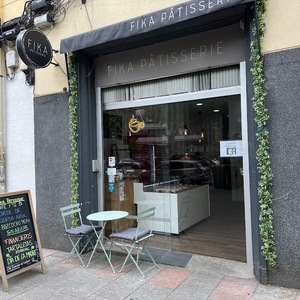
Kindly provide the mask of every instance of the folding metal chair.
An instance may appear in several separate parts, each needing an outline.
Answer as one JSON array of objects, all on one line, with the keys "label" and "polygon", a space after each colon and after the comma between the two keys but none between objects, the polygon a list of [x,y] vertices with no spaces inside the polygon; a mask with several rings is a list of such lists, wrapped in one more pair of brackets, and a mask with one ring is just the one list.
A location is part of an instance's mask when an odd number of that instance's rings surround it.
[{"label": "folding metal chair", "polygon": [[[145,277],[144,273],[158,266],[146,246],[149,239],[153,236],[152,229],[153,218],[155,213],[155,207],[153,207],[142,211],[137,214],[136,218],[137,226],[125,229],[119,232],[114,233],[110,234],[111,242],[111,250],[114,244],[124,250],[127,255],[119,272],[121,272],[130,258],[143,277]],[[149,257],[154,264],[143,272],[139,265],[139,259],[141,254]],[[136,259],[135,259],[133,255],[136,255]],[[135,250],[137,252],[134,254]]]},{"label": "folding metal chair", "polygon": [[[81,256],[90,244],[93,250],[94,246],[91,239],[95,236],[95,232],[92,226],[90,225],[83,224],[82,219],[81,213],[80,204],[73,204],[71,205],[60,208],[61,214],[63,219],[65,230],[65,234],[69,239],[72,245],[72,249],[69,254],[65,261],[67,261],[71,256],[76,254],[80,260],[81,264],[85,266],[84,262]],[[72,220],[71,216],[72,218],[77,220],[78,225],[75,227],[71,227]],[[95,230],[98,231],[103,228],[100,226],[95,226]]]}]

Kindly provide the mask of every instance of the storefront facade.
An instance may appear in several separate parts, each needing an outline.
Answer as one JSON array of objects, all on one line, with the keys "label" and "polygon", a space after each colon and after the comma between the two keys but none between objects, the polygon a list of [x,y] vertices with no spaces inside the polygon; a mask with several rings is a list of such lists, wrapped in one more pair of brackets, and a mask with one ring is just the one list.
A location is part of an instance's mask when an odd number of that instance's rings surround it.
[{"label": "storefront facade", "polygon": [[[90,147],[80,157],[80,166],[95,164],[93,190],[84,172],[79,172],[82,195],[95,193],[92,198],[97,199],[98,209],[121,208],[125,205],[124,199],[132,203],[129,208],[132,213],[146,206],[140,199],[157,206],[156,229],[163,237],[159,243],[164,248],[174,250],[172,239],[168,238],[168,234],[177,234],[211,215],[211,202],[216,191],[228,189],[231,201],[236,201],[242,207],[242,224],[245,246],[243,260],[253,267],[253,245],[259,244],[259,238],[252,240],[252,226],[259,226],[251,222],[250,171],[249,150],[249,140],[254,142],[255,132],[248,133],[248,124],[252,111],[247,99],[251,98],[251,89],[247,90],[247,78],[249,71],[249,44],[251,32],[250,1],[229,1],[225,3],[199,2],[195,1],[159,11],[121,23],[62,40],[60,49],[64,53],[74,52],[79,76],[78,85],[96,83],[95,95],[87,94],[79,90],[79,108],[83,98],[89,97],[89,104],[83,101],[79,119],[86,124],[80,128],[79,141],[83,148],[92,144],[85,139],[93,133],[95,151],[93,160]],[[173,205],[172,195],[166,191],[176,184],[178,196],[185,189],[190,200],[182,207]],[[192,195],[198,187],[205,189],[203,196],[208,205],[199,204],[195,206]],[[158,199],[151,203],[146,200],[150,192],[156,192],[157,188],[164,191],[163,201]],[[101,170],[109,171],[109,158],[114,160],[117,173],[113,178]],[[192,214],[193,209],[204,210],[203,216],[188,222],[184,219],[193,219]],[[91,82],[86,82],[83,74],[93,67]],[[91,118],[90,111],[95,111],[96,115]],[[234,148],[234,155],[227,152]],[[197,169],[190,164],[197,162]],[[87,205],[87,213],[92,209]],[[186,209],[186,217],[181,216]],[[141,191],[137,182],[142,184]]]},{"label": "storefront facade", "polygon": [[[238,234],[242,239],[236,246],[241,248],[242,258],[237,259],[246,262],[260,282],[299,288],[299,259],[297,250],[299,245],[297,216],[290,218],[292,206],[294,215],[299,207],[296,196],[297,184],[291,188],[288,178],[298,175],[296,169],[289,170],[290,174],[282,173],[286,165],[287,140],[278,148],[276,144],[280,132],[286,136],[295,129],[280,101],[283,91],[293,99],[298,94],[295,89],[283,89],[285,74],[290,74],[288,82],[297,87],[297,70],[290,68],[284,71],[280,66],[280,61],[297,60],[298,50],[294,49],[278,54],[269,53],[265,57],[266,87],[274,105],[270,106],[271,124],[270,128],[274,175],[274,199],[287,195],[284,207],[276,200],[274,204],[275,229],[278,235],[278,267],[269,267],[261,253],[261,239],[259,231],[259,218],[260,210],[257,192],[259,181],[256,158],[257,146],[255,116],[252,105],[253,89],[251,72],[250,47],[255,19],[255,2],[248,0],[207,1],[191,1],[152,11],[137,17],[75,35],[62,36],[60,43],[55,45],[62,54],[73,53],[77,78],[78,108],[79,200],[82,204],[83,214],[105,209],[125,209],[133,213],[146,205],[157,206],[156,227],[159,247],[170,250],[182,251],[173,240],[188,231],[198,223],[202,225],[216,215],[216,208],[223,210],[222,217],[227,215],[225,203],[233,204],[229,223],[238,230],[230,238],[235,241]],[[52,222],[57,218],[58,207],[67,204],[71,195],[69,164],[70,150],[68,126],[69,107],[68,102],[69,93],[46,93],[38,96],[36,91],[32,111],[34,144],[34,169],[37,217],[43,246],[66,250],[67,246],[63,236],[57,238],[57,232],[61,230],[59,222]],[[236,259],[226,256],[226,246],[217,246],[224,251],[214,254],[212,245],[205,255]],[[107,174],[108,167],[116,167],[117,177]],[[295,109],[290,112],[296,119],[299,109]],[[296,154],[291,150],[288,155],[296,161]],[[293,242],[288,245],[286,241],[294,233]],[[27,91],[29,99],[33,92],[30,87]],[[110,165],[109,157],[115,161]],[[234,223],[235,216],[240,222]],[[215,230],[222,232],[220,226]],[[233,252],[229,246],[227,252]]]},{"label": "storefront facade", "polygon": [[[95,62],[98,111],[103,111],[103,118],[98,119],[98,128],[104,127],[98,136],[101,162],[99,169],[108,170],[110,157],[114,158],[117,176],[110,181],[109,174],[97,185],[103,188],[100,192],[104,200],[99,203],[100,207],[117,209],[124,208],[134,213],[146,206],[155,205],[157,210],[154,229],[162,234],[179,234],[193,225],[215,213],[210,209],[215,193],[221,190],[227,192],[232,201],[237,201],[239,206],[244,206],[244,187],[249,196],[249,172],[243,170],[243,165],[248,163],[242,152],[238,153],[220,155],[220,140],[225,150],[226,143],[240,144],[243,149],[248,149],[247,139],[241,140],[242,132],[247,135],[246,123],[242,126],[241,119],[247,119],[246,100],[244,50],[245,36],[238,23],[218,30],[214,30],[149,46],[122,52],[122,56],[117,53],[98,58]],[[243,216],[243,222],[240,226],[245,230],[249,238],[243,253],[244,259],[252,265],[252,249],[250,213],[248,208],[247,217]],[[175,250],[171,238],[164,237],[164,248]],[[144,189],[139,196],[137,183],[141,183]],[[172,200],[173,193],[180,197],[186,200]],[[248,196],[245,204],[249,209],[250,201]],[[124,196],[120,197],[120,189],[124,189]],[[152,198],[153,202],[149,204],[148,197]],[[144,206],[141,198],[148,202]],[[207,70],[207,63],[212,70]],[[194,200],[193,194],[198,195]],[[159,199],[163,191],[163,198]],[[202,198],[198,193],[204,194]]]}]

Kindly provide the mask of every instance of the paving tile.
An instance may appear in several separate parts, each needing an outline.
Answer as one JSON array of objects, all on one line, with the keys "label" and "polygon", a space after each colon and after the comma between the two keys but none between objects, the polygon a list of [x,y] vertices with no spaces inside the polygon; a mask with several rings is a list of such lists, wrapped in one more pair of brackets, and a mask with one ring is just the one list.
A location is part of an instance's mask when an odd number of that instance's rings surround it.
[{"label": "paving tile", "polygon": [[112,289],[107,286],[103,288],[83,299],[90,300],[123,300],[127,298],[127,297],[131,297],[128,299],[134,299],[132,298],[131,298],[132,292],[127,289]]},{"label": "paving tile", "polygon": [[[76,256],[71,256],[70,258],[66,259],[68,257],[61,257],[52,255],[45,257],[45,261],[47,261],[47,259],[53,259],[53,261],[56,257],[56,263],[60,265],[68,265],[74,267],[82,266],[82,264],[78,257]],[[83,260],[84,262],[84,259]]]},{"label": "paving tile", "polygon": [[[27,284],[27,290],[20,294],[17,298],[20,299],[47,299],[51,296],[55,294],[64,290],[65,288],[74,283],[71,281],[65,280],[58,277],[56,277],[42,284],[35,287],[36,288],[31,288]],[[20,286],[17,287],[20,288]]]},{"label": "paving tile", "polygon": [[169,288],[159,287],[161,286],[156,286],[148,284],[144,284],[129,296],[125,299],[131,300],[136,299],[151,300],[155,299],[156,300],[162,300],[164,299],[171,294],[173,290]]},{"label": "paving tile", "polygon": [[201,272],[194,271],[188,278],[169,295],[166,299],[171,300],[181,300],[185,299],[192,300],[206,300],[209,296],[222,280],[224,277],[217,274],[209,274]]},{"label": "paving tile", "polygon": [[162,270],[156,275],[148,281],[148,284],[155,286],[157,286],[172,289],[176,289],[180,284],[186,280],[189,275],[193,272],[189,270],[184,268],[168,267],[167,267]]},{"label": "paving tile", "polygon": [[18,294],[18,299],[27,300],[35,300],[48,299],[50,296],[54,294],[53,290],[49,288],[44,288],[37,287],[30,289],[27,291],[19,295]]},{"label": "paving tile", "polygon": [[46,268],[50,266],[54,265],[58,263],[62,263],[63,262],[63,258],[61,257],[56,256],[52,255],[51,255],[44,257],[44,261],[46,266]]},{"label": "paving tile", "polygon": [[49,300],[59,300],[57,299],[62,300],[80,300],[85,299],[81,297],[77,297],[73,295],[69,295],[64,293],[65,292],[61,292],[57,293],[53,295],[46,299]]},{"label": "paving tile", "polygon": [[[124,257],[119,257],[118,259],[114,261],[113,265],[115,269],[116,272],[119,272],[122,266],[124,261]],[[135,265],[134,264],[130,262],[131,263],[127,263],[121,273],[126,273],[130,272],[134,267],[135,269]]]},{"label": "paving tile", "polygon": [[118,272],[119,271],[115,271],[115,273],[113,273],[111,267],[109,266],[110,267],[103,268],[99,270],[96,271],[96,274],[103,277],[119,278],[119,277],[123,276],[123,274]]},{"label": "paving tile", "polygon": [[210,299],[219,300],[250,300],[257,286],[257,281],[253,279],[248,279],[228,277],[225,277],[220,283],[210,296]]},{"label": "paving tile", "polygon": [[73,280],[71,281],[77,282],[90,276],[94,274],[94,270],[90,269],[83,268],[81,265],[80,267],[74,268],[71,269],[61,275],[60,274],[60,278],[64,278],[68,280]]},{"label": "paving tile", "polygon": [[22,290],[22,288],[20,289],[16,286],[12,286],[12,288],[9,284],[9,290],[8,292],[4,292],[2,289],[2,284],[0,287],[1,288],[0,293],[0,299],[3,300],[13,299],[17,299],[17,296],[21,294],[21,293],[26,291],[27,289],[28,291],[28,286],[26,290]]},{"label": "paving tile", "polygon": [[133,277],[129,276],[125,275],[127,276],[122,276],[118,278],[111,282],[108,286],[108,288],[114,291],[122,291],[124,295],[126,293],[129,295],[135,291],[141,286],[147,282],[145,279],[140,276],[135,276]]},{"label": "paving tile", "polygon": [[72,261],[67,261],[65,262],[63,261],[58,263],[55,265],[59,265],[58,266],[63,268],[70,269],[76,268],[82,265],[81,264],[81,263],[76,262]]},{"label": "paving tile", "polygon": [[84,278],[77,282],[73,282],[72,284],[68,286],[64,289],[63,293],[83,299],[86,297],[88,297],[108,284],[113,280],[115,279],[107,278],[102,278],[98,276],[94,275],[91,275],[90,277]]},{"label": "paving tile", "polygon": [[41,275],[46,276],[40,273],[35,273],[35,270],[30,270],[27,272],[25,272],[8,279],[8,292],[4,292],[2,288],[2,285],[0,285],[0,299],[14,299],[19,295],[39,285],[39,280],[37,280],[37,282],[33,281],[33,278],[36,278],[34,274],[38,274],[38,279],[39,279]]},{"label": "paving tile", "polygon": [[12,278],[8,280],[9,288],[11,288],[15,286],[17,286],[19,290],[25,291],[29,288],[32,288],[37,286],[43,283],[52,278],[53,275],[51,273],[47,273],[43,274],[40,269],[32,269],[17,275]]},{"label": "paving tile", "polygon": [[39,286],[37,287],[40,289],[48,289],[53,291],[53,294],[64,290],[69,286],[73,284],[73,281],[65,279],[58,277],[57,277],[50,280]]},{"label": "paving tile", "polygon": [[241,278],[245,278],[249,279],[254,277],[252,269],[245,263],[212,257],[196,255],[193,255],[188,264],[187,268],[198,271],[201,270],[204,272],[211,274],[218,274],[224,276],[228,276]]},{"label": "paving tile", "polygon": [[284,300],[300,300],[300,292],[299,290],[291,289],[287,289],[285,288],[259,284],[255,291],[253,296],[250,300],[262,300],[260,299],[267,300],[279,300],[277,299]]},{"label": "paving tile", "polygon": [[46,267],[46,275],[48,275],[52,277],[55,277],[63,274],[64,273],[68,272],[70,269],[63,267],[58,266],[60,265],[52,265],[54,266]]},{"label": "paving tile", "polygon": [[44,249],[46,248],[42,249],[43,256],[44,258],[51,255],[55,254],[57,251],[56,250],[48,249]]}]

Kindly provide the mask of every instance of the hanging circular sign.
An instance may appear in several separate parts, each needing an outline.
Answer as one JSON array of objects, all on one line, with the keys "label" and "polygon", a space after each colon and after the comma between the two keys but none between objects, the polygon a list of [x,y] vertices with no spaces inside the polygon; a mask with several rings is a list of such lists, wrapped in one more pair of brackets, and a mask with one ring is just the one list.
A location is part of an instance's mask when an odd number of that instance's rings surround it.
[{"label": "hanging circular sign", "polygon": [[17,50],[20,57],[24,63],[28,66],[32,68],[44,68],[48,66],[51,62],[52,58],[52,48],[50,43],[48,39],[45,34],[40,31],[36,29],[28,29],[30,30],[23,31],[19,33],[16,39]]}]

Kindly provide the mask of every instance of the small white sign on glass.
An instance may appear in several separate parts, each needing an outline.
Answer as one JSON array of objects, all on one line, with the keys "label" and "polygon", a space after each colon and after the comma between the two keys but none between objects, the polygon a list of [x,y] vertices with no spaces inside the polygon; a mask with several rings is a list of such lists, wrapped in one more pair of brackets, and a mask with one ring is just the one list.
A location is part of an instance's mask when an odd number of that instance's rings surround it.
[{"label": "small white sign on glass", "polygon": [[126,182],[119,182],[119,201],[124,201],[125,199],[124,191],[125,183]]},{"label": "small white sign on glass", "polygon": [[109,167],[115,167],[115,163],[116,161],[115,157],[112,157],[112,156],[108,158]]},{"label": "small white sign on glass", "polygon": [[227,141],[220,141],[220,157],[242,157],[243,155],[243,153],[242,140],[229,140]]}]

